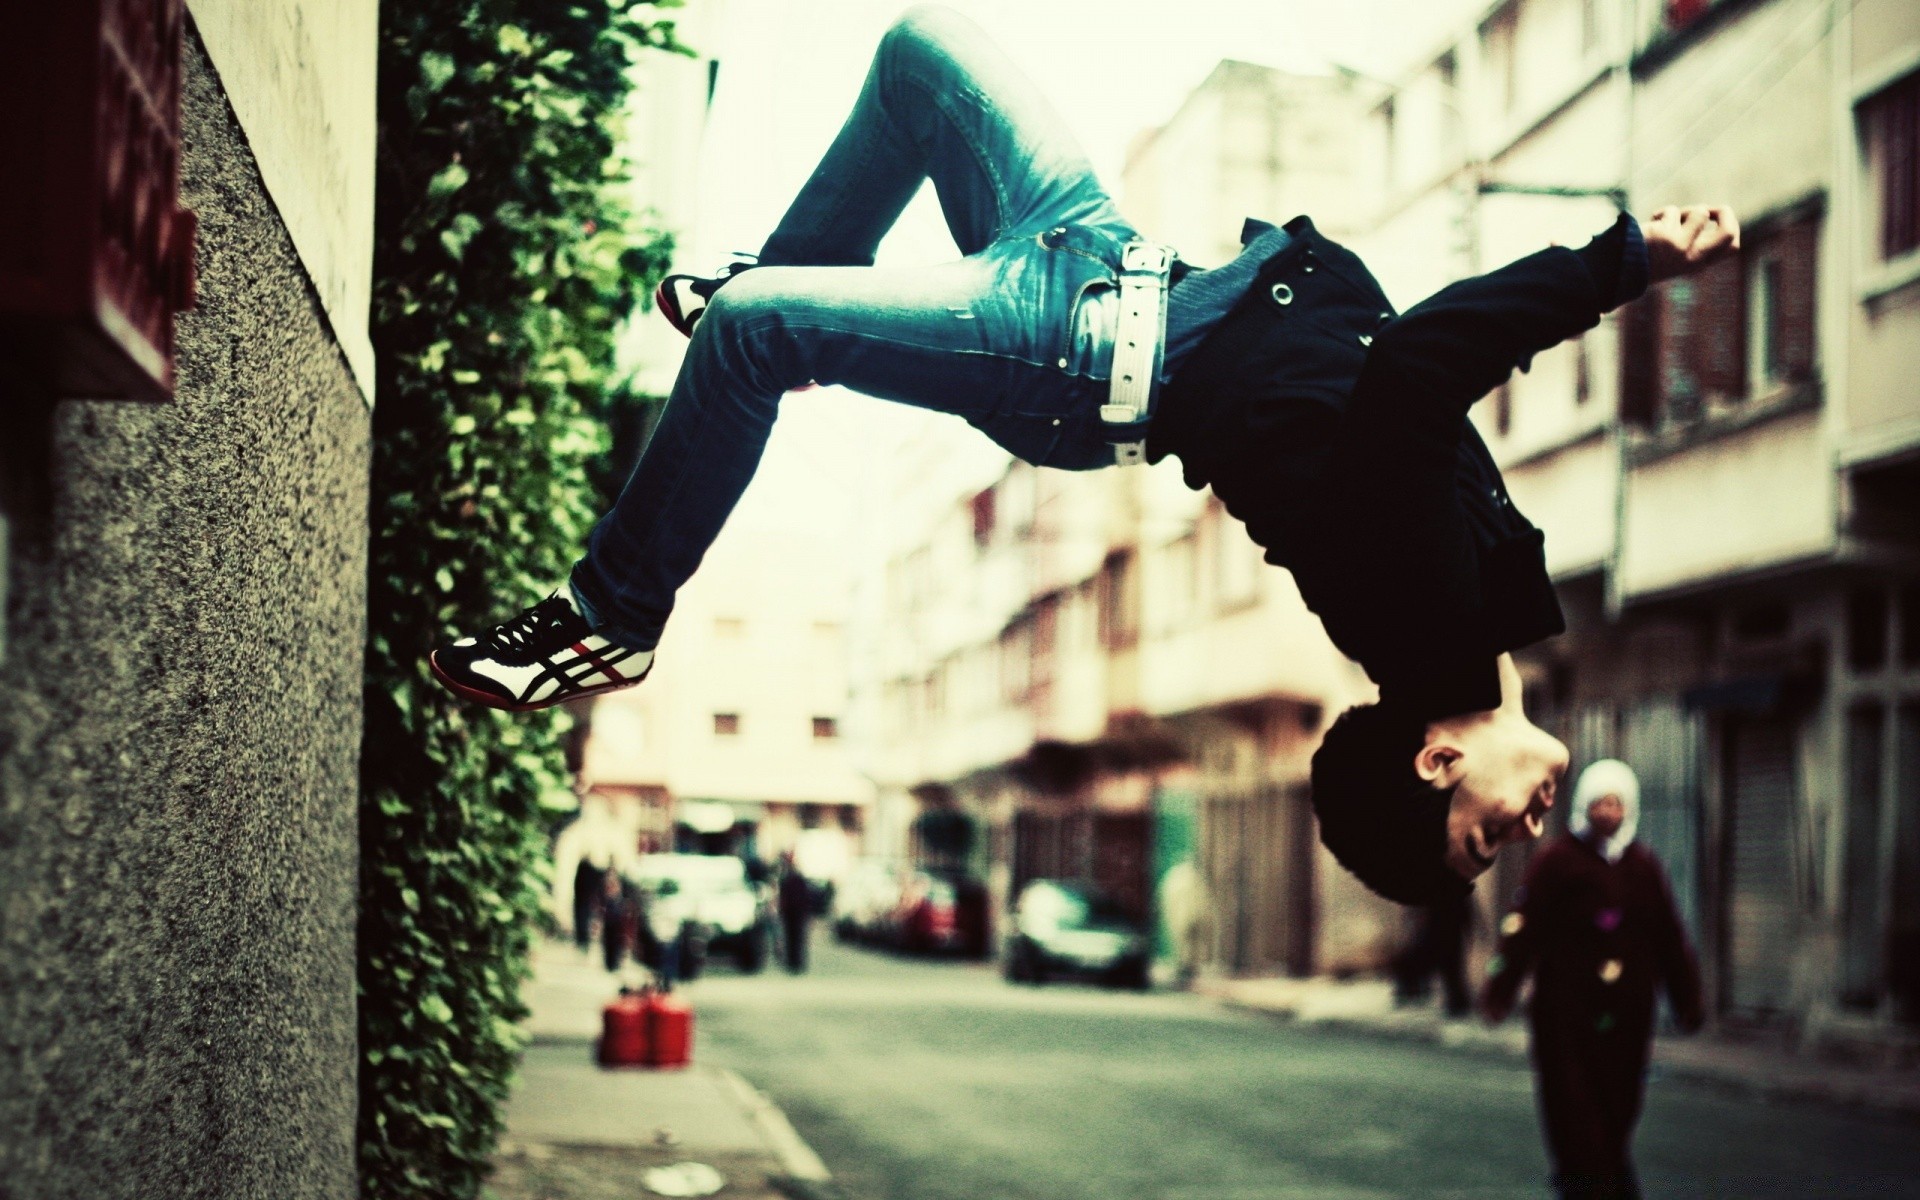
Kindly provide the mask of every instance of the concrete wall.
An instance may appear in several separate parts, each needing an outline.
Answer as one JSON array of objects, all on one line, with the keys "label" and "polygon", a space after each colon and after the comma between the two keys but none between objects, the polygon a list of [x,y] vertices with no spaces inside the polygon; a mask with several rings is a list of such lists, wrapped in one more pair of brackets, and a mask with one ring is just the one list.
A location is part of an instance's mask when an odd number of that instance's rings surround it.
[{"label": "concrete wall", "polygon": [[337,341],[368,400],[373,395],[373,354],[368,332],[373,244],[374,158],[376,127],[377,0],[189,0],[188,6],[228,98],[247,137],[270,196],[315,287]]},{"label": "concrete wall", "polygon": [[365,592],[369,419],[364,401],[203,51],[189,40],[182,201],[199,213],[200,308],[179,321],[179,390],[173,405],[61,402],[50,431],[51,506],[14,521],[0,761],[0,1193],[39,1200],[193,1196],[202,1200],[345,1200],[354,1194],[356,799]]}]

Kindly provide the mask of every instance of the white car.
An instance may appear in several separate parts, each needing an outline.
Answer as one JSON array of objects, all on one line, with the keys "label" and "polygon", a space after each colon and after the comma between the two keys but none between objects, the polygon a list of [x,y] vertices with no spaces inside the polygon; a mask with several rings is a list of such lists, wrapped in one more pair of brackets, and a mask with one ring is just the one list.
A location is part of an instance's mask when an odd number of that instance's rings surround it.
[{"label": "white car", "polygon": [[687,978],[696,977],[710,952],[732,953],[743,972],[757,972],[764,967],[768,953],[769,920],[761,893],[747,878],[744,862],[733,856],[664,853],[641,855],[624,873],[647,894],[647,922],[656,940],[667,941],[676,929],[684,939],[682,971]]}]

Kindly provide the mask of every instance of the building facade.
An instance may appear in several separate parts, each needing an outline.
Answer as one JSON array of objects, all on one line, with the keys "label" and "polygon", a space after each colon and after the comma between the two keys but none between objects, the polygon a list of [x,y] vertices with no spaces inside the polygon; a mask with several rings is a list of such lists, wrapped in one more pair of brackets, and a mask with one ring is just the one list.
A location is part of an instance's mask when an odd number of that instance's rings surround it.
[{"label": "building facade", "polygon": [[1666,203],[1729,203],[1743,221],[1743,252],[1699,275],[1667,283],[1583,337],[1543,355],[1474,412],[1519,504],[1544,530],[1570,633],[1521,656],[1531,705],[1571,743],[1575,765],[1611,754],[1633,763],[1644,781],[1641,835],[1661,853],[1702,954],[1722,1025],[1885,1045],[1915,1013],[1910,957],[1920,848],[1920,785],[1913,699],[1916,485],[1915,186],[1916,21],[1910,5],[1809,0],[1611,5],[1582,0],[1520,0],[1472,9],[1438,51],[1377,102],[1371,123],[1381,212],[1360,246],[1399,302],[1431,290],[1413,247],[1446,246],[1425,268],[1435,276],[1493,267],[1554,240],[1574,244],[1605,223],[1614,198],[1643,215]]}]

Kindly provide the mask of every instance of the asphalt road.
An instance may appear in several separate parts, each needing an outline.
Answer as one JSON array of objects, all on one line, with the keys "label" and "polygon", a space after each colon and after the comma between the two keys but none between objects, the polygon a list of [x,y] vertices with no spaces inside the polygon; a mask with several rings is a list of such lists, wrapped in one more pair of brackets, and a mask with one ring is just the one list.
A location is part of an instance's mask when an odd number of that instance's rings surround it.
[{"label": "asphalt road", "polygon": [[[694,988],[702,1061],[732,1068],[771,1095],[856,1200],[1344,1200],[1536,1197],[1550,1194],[1525,1065],[1475,1053],[1332,1032],[1233,1012],[1184,993],[1137,994],[1058,984],[1039,989],[1006,984],[991,966],[898,959],[817,941],[810,975],[741,977],[719,968]],[[1920,1125],[1812,1105],[1769,1105],[1688,1082],[1655,1077],[1636,1147],[1645,1194],[1656,1198],[1920,1197]]]}]

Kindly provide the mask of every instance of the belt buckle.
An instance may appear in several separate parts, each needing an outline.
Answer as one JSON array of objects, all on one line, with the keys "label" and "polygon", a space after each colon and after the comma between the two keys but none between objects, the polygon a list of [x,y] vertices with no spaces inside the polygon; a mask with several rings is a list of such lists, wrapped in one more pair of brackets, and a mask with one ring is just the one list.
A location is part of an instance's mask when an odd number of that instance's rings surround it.
[{"label": "belt buckle", "polygon": [[1122,253],[1121,270],[1123,274],[1165,275],[1170,272],[1174,256],[1174,250],[1168,245],[1140,240],[1125,243]]}]

